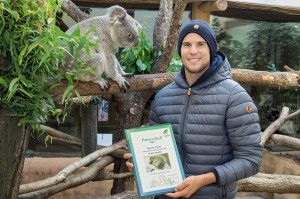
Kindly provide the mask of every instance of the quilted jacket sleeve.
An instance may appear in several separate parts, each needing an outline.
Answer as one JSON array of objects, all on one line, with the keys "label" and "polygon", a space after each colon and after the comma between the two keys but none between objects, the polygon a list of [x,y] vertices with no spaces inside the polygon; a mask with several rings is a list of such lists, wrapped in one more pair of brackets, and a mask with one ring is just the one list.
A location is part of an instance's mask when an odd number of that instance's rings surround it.
[{"label": "quilted jacket sleeve", "polygon": [[157,116],[155,112],[154,113],[155,107],[155,102],[157,101],[154,100],[151,105],[151,109],[149,119],[150,119],[150,123],[149,121],[150,125],[160,124],[159,123],[159,121]]},{"label": "quilted jacket sleeve", "polygon": [[259,121],[259,117],[257,109],[251,98],[244,89],[240,85],[236,85],[233,89],[229,98],[228,103],[226,115],[226,126],[230,144],[231,144],[234,158],[230,161],[222,165],[216,166],[215,169],[218,173],[218,184],[223,185],[248,177],[257,173],[259,169],[261,163],[263,147],[260,143],[261,139],[260,133],[261,131]]}]

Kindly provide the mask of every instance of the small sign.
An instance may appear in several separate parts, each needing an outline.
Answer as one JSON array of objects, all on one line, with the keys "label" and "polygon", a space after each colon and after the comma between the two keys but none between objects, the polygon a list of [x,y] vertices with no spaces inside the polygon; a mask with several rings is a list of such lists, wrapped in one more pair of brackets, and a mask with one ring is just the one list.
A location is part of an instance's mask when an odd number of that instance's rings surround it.
[{"label": "small sign", "polygon": [[125,130],[127,143],[129,150],[132,154],[132,161],[134,165],[134,173],[139,195],[140,197],[144,197],[163,194],[175,191],[176,186],[182,182],[185,177],[182,166],[175,139],[173,133],[171,124],[164,124],[162,125],[158,125],[129,129]]}]

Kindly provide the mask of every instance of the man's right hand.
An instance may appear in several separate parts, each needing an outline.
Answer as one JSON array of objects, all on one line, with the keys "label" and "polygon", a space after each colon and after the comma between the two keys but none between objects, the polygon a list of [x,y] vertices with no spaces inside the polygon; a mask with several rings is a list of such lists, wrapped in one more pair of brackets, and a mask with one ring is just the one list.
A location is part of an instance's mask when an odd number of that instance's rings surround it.
[{"label": "man's right hand", "polygon": [[134,166],[131,162],[130,159],[132,156],[132,154],[130,153],[125,153],[123,156],[124,159],[127,159],[126,164],[126,165],[130,171],[132,171]]}]

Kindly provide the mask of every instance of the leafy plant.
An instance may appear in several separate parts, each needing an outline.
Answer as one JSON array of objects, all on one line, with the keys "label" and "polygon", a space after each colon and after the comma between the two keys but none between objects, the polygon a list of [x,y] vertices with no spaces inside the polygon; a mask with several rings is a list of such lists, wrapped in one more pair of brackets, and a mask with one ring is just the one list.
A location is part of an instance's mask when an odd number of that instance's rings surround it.
[{"label": "leafy plant", "polygon": [[[68,53],[73,57],[79,69],[84,65],[77,59],[77,55],[82,48],[86,48],[87,53],[89,50],[89,46],[94,46],[87,34],[82,36],[78,30],[71,36],[64,33],[55,25],[57,11],[62,12],[60,8],[62,1],[52,0],[43,1],[29,0],[0,0],[0,84],[0,108],[4,108],[8,110],[12,116],[16,116],[20,117],[19,127],[29,125],[35,130],[39,130],[40,123],[45,123],[48,116],[55,116],[59,122],[66,116],[69,104],[65,103],[66,109],[57,108],[49,91],[57,85],[49,82],[49,78],[60,80],[63,78],[58,68],[64,65],[65,54]],[[70,85],[63,95],[63,103],[72,96],[74,91],[72,75],[66,75]],[[69,52],[68,47],[72,48]]]},{"label": "leafy plant", "polygon": [[215,30],[216,34],[216,39],[218,44],[219,50],[225,53],[229,61],[233,67],[238,68],[244,68],[245,66],[246,55],[246,51],[242,43],[237,40],[233,39],[233,37],[226,32],[221,25],[219,20],[218,18],[214,18],[213,20],[212,27]]},{"label": "leafy plant", "polygon": [[250,52],[248,58],[248,66],[255,66],[255,70],[265,70],[272,63],[280,67],[277,69],[281,70],[284,65],[297,66],[299,62],[299,56],[300,48],[299,50],[300,40],[300,36],[299,31],[297,27],[289,24],[277,23],[272,23],[260,22],[255,24],[252,30],[248,32],[248,43],[247,47]]},{"label": "leafy plant", "polygon": [[146,36],[144,31],[140,31],[139,36],[140,41],[139,42],[138,46],[133,48],[124,48],[118,56],[118,60],[120,61],[121,65],[125,66],[124,71],[135,74],[145,74],[150,73],[151,68],[153,63],[154,63],[153,58],[155,54],[154,55],[153,45],[150,41],[146,39]]},{"label": "leafy plant", "polygon": [[182,62],[179,56],[177,51],[176,50],[172,58],[169,66],[167,70],[167,72],[176,72],[180,71],[182,64]]}]

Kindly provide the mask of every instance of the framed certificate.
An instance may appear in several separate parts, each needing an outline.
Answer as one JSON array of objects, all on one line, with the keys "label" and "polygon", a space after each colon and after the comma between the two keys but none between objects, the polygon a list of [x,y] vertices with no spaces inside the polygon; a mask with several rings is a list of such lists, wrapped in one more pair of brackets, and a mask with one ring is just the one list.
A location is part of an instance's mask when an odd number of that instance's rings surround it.
[{"label": "framed certificate", "polygon": [[182,182],[185,177],[182,166],[175,139],[173,133],[171,124],[164,124],[162,125],[157,125],[130,129],[126,129],[125,132],[128,148],[132,155],[132,161],[134,165],[134,174],[139,196],[144,197],[158,195],[165,193],[173,192],[178,184]]}]

